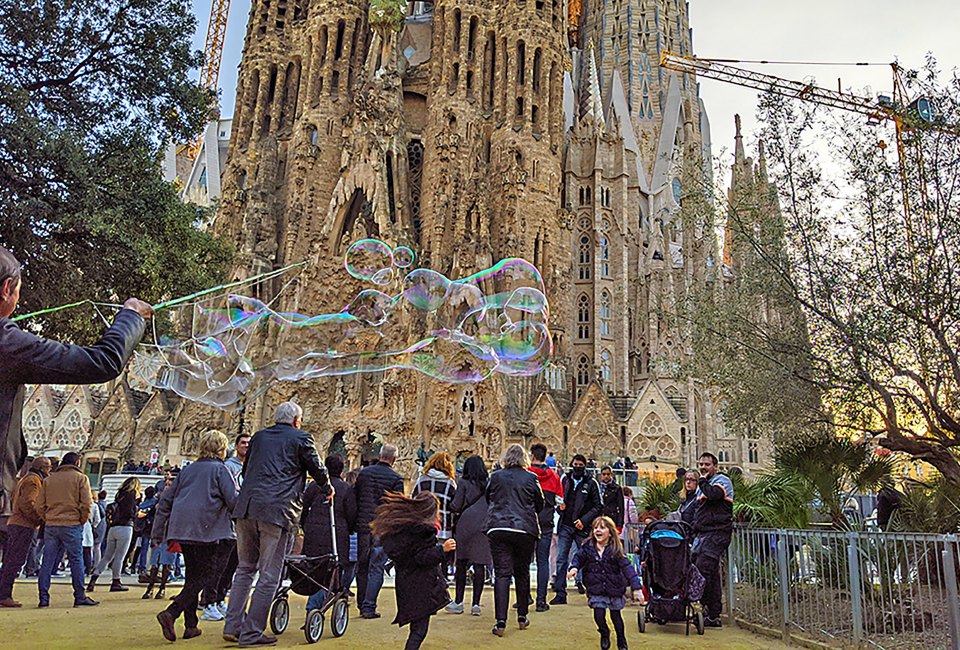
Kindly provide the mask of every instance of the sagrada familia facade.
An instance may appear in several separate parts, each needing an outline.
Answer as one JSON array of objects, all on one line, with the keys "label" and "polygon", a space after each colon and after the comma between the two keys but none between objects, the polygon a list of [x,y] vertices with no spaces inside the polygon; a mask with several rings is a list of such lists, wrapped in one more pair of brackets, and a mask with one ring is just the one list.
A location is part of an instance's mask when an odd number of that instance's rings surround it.
[{"label": "sagrada familia facade", "polygon": [[[771,462],[771,444],[724,428],[720,392],[677,372],[690,348],[688,333],[666,314],[694,288],[725,280],[735,266],[711,223],[686,216],[683,207],[712,187],[709,125],[695,78],[659,68],[660,52],[692,53],[688,3],[678,0],[442,0],[396,5],[396,0],[254,0],[249,19],[215,231],[237,246],[236,278],[244,278],[306,259],[311,264],[280,297],[282,310],[312,313],[341,309],[360,288],[342,273],[342,258],[349,243],[368,236],[416,250],[419,263],[457,279],[509,257],[523,257],[541,269],[549,301],[554,360],[542,374],[526,378],[495,377],[478,384],[447,384],[403,370],[283,384],[231,416],[167,395],[152,395],[124,380],[99,392],[83,446],[89,455],[144,459],[152,448],[175,460],[189,455],[199,433],[210,427],[253,431],[268,420],[276,400],[292,397],[305,407],[305,426],[316,434],[319,449],[342,449],[354,463],[382,439],[399,443],[408,474],[419,447],[495,458],[506,444],[542,441],[562,459],[579,452],[603,461],[626,455],[650,472],[693,465],[701,451],[715,451],[724,464],[752,472]],[[766,182],[745,154],[738,135],[733,186]],[[39,420],[24,410],[27,427],[63,412],[46,405]],[[57,401],[38,388],[36,404]]]}]

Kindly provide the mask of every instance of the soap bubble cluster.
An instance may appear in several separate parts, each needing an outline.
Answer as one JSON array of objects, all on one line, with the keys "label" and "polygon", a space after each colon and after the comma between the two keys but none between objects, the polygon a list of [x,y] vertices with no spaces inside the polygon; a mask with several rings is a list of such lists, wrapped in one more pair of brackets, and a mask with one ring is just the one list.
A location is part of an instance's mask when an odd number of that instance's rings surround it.
[{"label": "soap bubble cluster", "polygon": [[497,373],[510,376],[533,376],[544,370],[552,354],[548,304],[541,275],[531,263],[514,257],[456,281],[428,268],[414,268],[415,255],[408,246],[393,247],[374,238],[354,242],[345,253],[344,267],[350,276],[376,287],[363,289],[337,312],[314,315],[276,311],[270,303],[249,296],[230,294],[192,304],[178,320],[190,333],[179,339],[163,338],[138,348],[131,366],[134,373],[154,388],[171,390],[186,398],[225,409],[235,409],[267,389],[271,383],[393,370],[413,370],[446,383],[478,383]]}]

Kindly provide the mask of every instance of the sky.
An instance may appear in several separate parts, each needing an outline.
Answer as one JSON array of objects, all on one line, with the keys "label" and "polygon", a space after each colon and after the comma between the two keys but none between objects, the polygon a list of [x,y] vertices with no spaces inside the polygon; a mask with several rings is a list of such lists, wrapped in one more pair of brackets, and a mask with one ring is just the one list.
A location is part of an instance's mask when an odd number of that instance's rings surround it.
[{"label": "sky", "polygon": [[[928,52],[934,53],[944,71],[960,66],[960,38],[956,38],[960,17],[960,2],[954,0],[786,0],[689,0],[694,52],[700,57],[825,62],[865,62],[888,63],[897,60],[906,67],[921,67]],[[701,81],[701,93],[710,118],[715,156],[733,148],[734,114],[740,113],[748,145],[754,139],[757,92],[707,79]],[[743,66],[787,78],[809,81],[812,76],[821,86],[836,88],[839,77],[843,86],[869,96],[892,89],[892,76],[889,66],[858,67],[792,66]],[[232,0],[220,78],[222,115],[232,116],[237,74],[251,0]],[[199,24],[194,40],[197,49],[203,49],[211,0],[192,0]]]}]

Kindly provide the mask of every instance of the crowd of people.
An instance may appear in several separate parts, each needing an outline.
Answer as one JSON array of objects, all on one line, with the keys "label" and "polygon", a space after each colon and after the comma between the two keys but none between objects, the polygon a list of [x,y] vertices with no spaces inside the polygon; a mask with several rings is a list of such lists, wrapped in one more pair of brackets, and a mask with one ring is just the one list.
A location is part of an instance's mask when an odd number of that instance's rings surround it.
[{"label": "crowd of people", "polygon": [[[467,582],[472,575],[470,615],[481,616],[481,594],[489,581],[494,592],[493,635],[506,636],[512,583],[518,631],[531,627],[531,604],[537,613],[567,604],[570,578],[593,610],[602,649],[611,647],[608,615],[620,650],[628,647],[621,613],[628,599],[643,600],[640,578],[628,555],[640,552],[629,530],[661,515],[637,510],[630,485],[617,484],[617,473],[635,485],[636,465],[627,457],[597,471],[596,462],[577,453],[565,473],[545,445],[509,445],[491,470],[480,456],[467,457],[459,471],[446,450],[424,455],[422,468],[408,495],[403,477],[394,470],[398,447],[386,442],[373,462],[345,474],[345,459],[333,453],[321,462],[312,435],[302,428],[303,409],[293,402],[282,402],[274,413],[274,425],[233,441],[234,454],[228,457],[230,442],[222,432],[208,430],[199,441],[199,459],[181,469],[129,463],[122,470],[131,473],[108,504],[106,491],[94,492],[80,466],[81,454],[70,451],[57,461],[41,457],[28,462],[20,423],[25,383],[93,383],[111,380],[121,373],[153,312],[149,305],[131,297],[98,343],[88,347],[63,345],[22,331],[9,318],[20,298],[20,266],[7,250],[0,250],[0,607],[22,607],[12,594],[20,570],[37,563],[38,607],[51,607],[50,579],[67,559],[75,607],[96,607],[92,594],[109,566],[111,593],[129,590],[121,581],[127,566],[145,578],[144,598],[162,599],[182,560],[186,579],[169,604],[156,615],[162,636],[170,641],[200,636],[199,620],[223,621],[222,639],[247,647],[274,645],[277,639],[265,633],[269,611],[278,589],[284,564],[302,530],[301,552],[309,556],[336,554],[343,586],[354,588],[361,619],[379,619],[378,601],[388,567],[395,571],[396,625],[409,626],[406,650],[417,650],[427,635],[431,617],[440,612],[464,614]],[[718,468],[716,456],[704,452],[695,471],[677,471],[683,505],[669,516],[688,523],[695,532],[692,554],[706,584],[702,600],[707,626],[719,627],[721,609],[720,564],[732,535],[733,484]],[[308,608],[321,608],[326,595],[323,588],[308,599]],[[154,486],[142,477],[164,472]],[[536,563],[536,589],[531,586],[531,564]],[[452,576],[454,596],[447,589]]]}]

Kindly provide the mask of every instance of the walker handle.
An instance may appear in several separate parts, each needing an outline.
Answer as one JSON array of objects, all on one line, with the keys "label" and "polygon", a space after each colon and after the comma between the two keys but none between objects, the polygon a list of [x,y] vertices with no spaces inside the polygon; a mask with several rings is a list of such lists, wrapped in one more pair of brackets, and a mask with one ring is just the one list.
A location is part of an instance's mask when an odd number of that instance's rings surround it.
[{"label": "walker handle", "polygon": [[329,507],[331,526],[331,534],[333,555],[335,564],[338,561],[338,555],[337,540],[334,507],[334,500],[330,498]]}]

